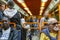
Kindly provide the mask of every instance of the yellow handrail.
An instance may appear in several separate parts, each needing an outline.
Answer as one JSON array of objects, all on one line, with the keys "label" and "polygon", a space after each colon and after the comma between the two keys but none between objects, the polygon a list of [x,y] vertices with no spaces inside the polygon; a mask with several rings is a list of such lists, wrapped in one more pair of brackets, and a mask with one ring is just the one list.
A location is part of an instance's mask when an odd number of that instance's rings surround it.
[{"label": "yellow handrail", "polygon": [[36,29],[41,30],[40,25],[40,23],[36,22],[26,22],[23,24],[23,27],[26,27],[24,25],[27,24],[38,24],[38,28],[31,27],[30,29]]},{"label": "yellow handrail", "polygon": [[[14,28],[16,28],[16,24],[14,22],[10,22],[9,24],[13,24],[14,26]],[[1,22],[0,22],[1,25],[3,23]]]}]

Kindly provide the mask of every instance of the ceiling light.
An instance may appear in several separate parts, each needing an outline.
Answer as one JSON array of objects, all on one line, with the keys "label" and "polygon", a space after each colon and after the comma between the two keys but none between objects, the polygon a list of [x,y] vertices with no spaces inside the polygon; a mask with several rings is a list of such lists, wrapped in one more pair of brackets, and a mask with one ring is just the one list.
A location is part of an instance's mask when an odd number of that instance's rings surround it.
[{"label": "ceiling light", "polygon": [[31,12],[30,15],[32,15]]},{"label": "ceiling light", "polygon": [[45,4],[46,3],[42,2],[41,6],[45,6]]},{"label": "ceiling light", "polygon": [[16,0],[20,3],[23,3],[25,1],[23,0]]},{"label": "ceiling light", "polygon": [[25,3],[21,3],[23,7],[27,7]]},{"label": "ceiling light", "polygon": [[24,1],[25,0],[17,0],[20,4],[21,2],[21,4],[27,12],[31,15],[33,14],[29,11],[29,10]]},{"label": "ceiling light", "polygon": [[42,10],[46,7],[40,7],[41,11]]},{"label": "ceiling light", "polygon": [[32,13],[29,11],[28,9],[28,13]]},{"label": "ceiling light", "polygon": [[43,11],[44,10],[40,10],[40,15],[42,15]]},{"label": "ceiling light", "polygon": [[31,16],[32,14],[28,9],[27,11]]},{"label": "ceiling light", "polygon": [[47,2],[49,0],[41,0],[41,2]]},{"label": "ceiling light", "polygon": [[27,7],[25,8],[24,8],[31,16],[32,14]]},{"label": "ceiling light", "polygon": [[16,0],[20,3],[22,3],[20,4],[24,7],[26,7],[26,5],[24,1],[25,0]]},{"label": "ceiling light", "polygon": [[38,14],[41,15],[42,15],[42,13]]},{"label": "ceiling light", "polygon": [[40,15],[42,15],[43,11],[40,11]]},{"label": "ceiling light", "polygon": [[27,7],[23,9],[28,10],[29,10]]}]

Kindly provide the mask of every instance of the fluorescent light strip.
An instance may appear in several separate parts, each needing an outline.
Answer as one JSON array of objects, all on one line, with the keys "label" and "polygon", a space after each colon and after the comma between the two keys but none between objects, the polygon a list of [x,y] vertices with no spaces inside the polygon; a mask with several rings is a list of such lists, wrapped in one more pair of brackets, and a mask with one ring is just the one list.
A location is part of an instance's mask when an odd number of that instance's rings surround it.
[{"label": "fluorescent light strip", "polygon": [[42,10],[46,7],[40,7],[40,10]]},{"label": "fluorescent light strip", "polygon": [[21,4],[25,9],[27,7],[25,3],[21,3]]},{"label": "fluorescent light strip", "polygon": [[23,3],[25,1],[23,0],[16,0],[20,3]]},{"label": "fluorescent light strip", "polygon": [[29,9],[25,7],[24,9],[26,10],[30,10]]},{"label": "fluorescent light strip", "polygon": [[41,2],[47,2],[49,0],[41,0]]},{"label": "fluorescent light strip", "polygon": [[42,7],[45,6],[45,2],[42,2],[41,5]]},{"label": "fluorescent light strip", "polygon": [[[22,1],[20,1],[21,4],[27,12],[31,15],[33,14],[29,11],[29,10],[25,3]],[[20,0],[18,0],[18,1],[19,1]]]},{"label": "fluorescent light strip", "polygon": [[38,14],[41,15],[42,15],[42,13]]},{"label": "fluorescent light strip", "polygon": [[44,9],[45,3],[46,2],[42,2],[41,4],[40,11],[40,15],[42,15]]},{"label": "fluorescent light strip", "polygon": [[33,14],[28,10],[27,12],[31,15]]},{"label": "fluorescent light strip", "polygon": [[29,11],[29,10],[24,1],[25,0],[17,0],[20,4],[21,2],[21,4],[27,12],[31,15],[33,14]]},{"label": "fluorescent light strip", "polygon": [[29,11],[29,9],[26,5],[25,3],[22,3],[23,6],[26,11],[31,15],[33,14]]},{"label": "fluorescent light strip", "polygon": [[42,15],[43,11],[44,10],[40,10],[40,15]]},{"label": "fluorescent light strip", "polygon": [[31,16],[32,14],[29,10],[29,8],[24,8]]},{"label": "fluorescent light strip", "polygon": [[40,10],[40,13],[44,11],[42,10]]}]

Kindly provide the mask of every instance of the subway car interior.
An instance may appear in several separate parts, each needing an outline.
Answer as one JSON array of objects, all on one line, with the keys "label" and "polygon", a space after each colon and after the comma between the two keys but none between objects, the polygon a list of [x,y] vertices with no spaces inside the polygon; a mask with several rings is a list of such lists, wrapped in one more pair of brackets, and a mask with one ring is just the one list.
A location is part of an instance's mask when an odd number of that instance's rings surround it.
[{"label": "subway car interior", "polygon": [[0,40],[60,40],[60,0],[0,0]]}]

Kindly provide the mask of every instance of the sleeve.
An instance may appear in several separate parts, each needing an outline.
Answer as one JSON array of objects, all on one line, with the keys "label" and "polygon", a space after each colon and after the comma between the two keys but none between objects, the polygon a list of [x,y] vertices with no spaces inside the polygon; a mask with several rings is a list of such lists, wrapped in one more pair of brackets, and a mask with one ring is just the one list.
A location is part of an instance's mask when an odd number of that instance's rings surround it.
[{"label": "sleeve", "polygon": [[9,16],[7,14],[7,10],[4,10],[4,15],[7,16]]},{"label": "sleeve", "polygon": [[40,40],[51,40],[43,33],[41,33],[40,38]]},{"label": "sleeve", "polygon": [[0,12],[0,20],[1,20],[3,16],[2,12]]},{"label": "sleeve", "polygon": [[18,40],[18,32],[17,29],[14,33],[13,40]]},{"label": "sleeve", "polygon": [[40,22],[40,26],[42,26],[43,21],[44,23],[44,18],[41,18]]}]

